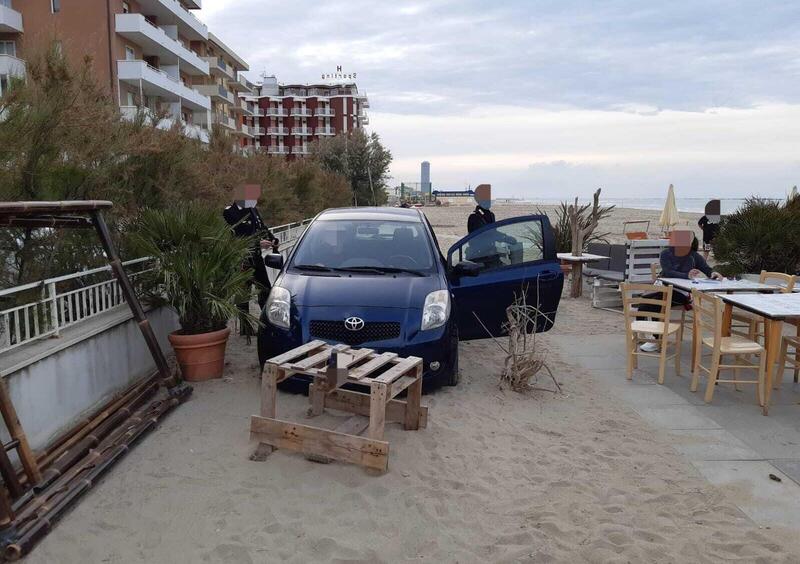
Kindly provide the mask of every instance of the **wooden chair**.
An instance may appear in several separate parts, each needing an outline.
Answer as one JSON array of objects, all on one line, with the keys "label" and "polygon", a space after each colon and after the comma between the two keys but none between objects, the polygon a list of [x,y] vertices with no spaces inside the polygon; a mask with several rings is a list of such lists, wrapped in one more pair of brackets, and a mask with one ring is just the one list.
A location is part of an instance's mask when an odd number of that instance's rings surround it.
[{"label": "wooden chair", "polygon": [[[620,287],[623,300],[623,310],[625,318],[627,354],[627,378],[632,379],[634,368],[638,368],[638,356],[659,357],[658,383],[663,384],[664,380],[666,361],[674,357],[676,374],[680,376],[680,356],[683,327],[681,323],[669,321],[673,287],[634,283],[622,283]],[[639,344],[645,342],[661,342],[660,353],[639,351]],[[638,307],[646,304],[658,306],[659,312],[639,312]],[[669,344],[669,336],[675,334],[674,349],[672,355],[666,355]],[[644,297],[649,294],[659,294],[660,298]],[[647,317],[651,320],[636,319],[637,317]],[[642,336],[649,333],[652,337]]]},{"label": "wooden chair", "polygon": [[[676,311],[680,312],[680,322],[683,326],[685,331],[688,327],[689,331],[693,329],[693,323],[691,318],[686,313],[691,313],[692,309],[690,304],[684,305],[671,305],[671,311]],[[655,262],[650,265],[651,275],[653,282],[657,281],[660,275],[660,262]]]},{"label": "wooden chair", "polygon": [[[763,318],[741,310],[734,310],[732,318],[732,322],[738,322],[738,325],[732,325],[731,333],[749,338],[751,340],[763,339]],[[796,276],[778,272],[761,271],[759,278],[759,282],[765,284],[771,284],[782,286],[781,293],[791,293],[796,283]]]},{"label": "wooden chair", "polygon": [[[708,373],[708,380],[704,399],[707,404],[712,401],[716,383],[721,382],[734,383],[736,390],[740,384],[756,384],[757,402],[763,406],[766,360],[765,348],[757,342],[738,335],[722,337],[724,304],[719,297],[693,290],[693,299],[695,334],[698,341],[698,346],[693,359],[693,375],[690,391],[695,392],[698,388],[700,369]],[[744,368],[757,370],[758,380],[742,380],[738,378],[739,371]],[[701,364],[704,347],[711,348],[711,367],[706,367]],[[733,380],[725,380],[718,378],[721,369],[734,369]],[[743,361],[743,356],[758,355],[760,361],[758,365]],[[723,356],[734,355],[734,362],[743,362],[743,364],[722,364]]]}]

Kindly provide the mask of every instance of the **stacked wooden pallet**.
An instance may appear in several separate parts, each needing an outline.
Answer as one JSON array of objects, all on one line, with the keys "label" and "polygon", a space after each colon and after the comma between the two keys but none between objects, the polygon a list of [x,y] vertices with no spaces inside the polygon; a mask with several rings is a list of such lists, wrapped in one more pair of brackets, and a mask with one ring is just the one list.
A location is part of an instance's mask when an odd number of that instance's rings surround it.
[{"label": "stacked wooden pallet", "polygon": [[[354,463],[384,472],[388,467],[389,444],[384,439],[385,422],[401,422],[406,430],[424,428],[427,423],[427,408],[421,405],[423,360],[416,357],[401,358],[394,353],[378,353],[371,349],[352,349],[345,345],[330,345],[322,341],[313,341],[267,361],[262,376],[261,414],[251,418],[251,438],[260,442],[253,459],[262,460],[276,447],[301,452],[312,459],[325,461],[331,459]],[[277,384],[289,377],[298,374],[309,376],[314,380],[309,389],[310,417],[318,416],[327,408],[353,413],[352,417],[333,430],[276,419]],[[369,389],[369,393],[342,389],[345,384],[355,384]],[[395,398],[405,389],[408,393],[404,402]]]}]

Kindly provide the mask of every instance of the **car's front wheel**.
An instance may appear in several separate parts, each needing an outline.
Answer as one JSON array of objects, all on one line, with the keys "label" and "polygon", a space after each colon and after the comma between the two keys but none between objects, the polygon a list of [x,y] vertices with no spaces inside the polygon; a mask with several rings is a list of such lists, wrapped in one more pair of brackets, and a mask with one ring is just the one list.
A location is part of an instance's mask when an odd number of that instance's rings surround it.
[{"label": "car's front wheel", "polygon": [[459,365],[459,340],[457,331],[454,331],[451,337],[451,360],[449,372],[444,375],[444,383],[448,386],[456,386],[459,382],[460,378]]}]

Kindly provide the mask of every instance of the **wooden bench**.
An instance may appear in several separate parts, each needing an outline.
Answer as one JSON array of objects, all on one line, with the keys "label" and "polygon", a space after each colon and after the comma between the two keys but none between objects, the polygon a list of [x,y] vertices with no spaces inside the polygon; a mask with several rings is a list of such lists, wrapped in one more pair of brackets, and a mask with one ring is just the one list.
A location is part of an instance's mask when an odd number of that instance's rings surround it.
[{"label": "wooden bench", "polygon": [[[251,416],[251,439],[260,441],[252,460],[264,460],[274,449],[281,448],[303,453],[312,460],[326,462],[337,460],[352,463],[383,472],[388,468],[389,443],[384,440],[385,422],[400,422],[407,431],[427,427],[428,408],[421,405],[423,360],[416,357],[402,358],[393,353],[378,353],[370,349],[352,349],[345,345],[331,345],[321,341],[313,341],[267,361],[262,375],[261,414]],[[314,378],[309,388],[309,417],[321,415],[326,408],[353,413],[351,417],[334,430],[276,419],[277,384],[296,373]],[[345,384],[357,384],[369,388],[369,394],[340,388]],[[395,398],[406,389],[407,393],[405,402]]]}]

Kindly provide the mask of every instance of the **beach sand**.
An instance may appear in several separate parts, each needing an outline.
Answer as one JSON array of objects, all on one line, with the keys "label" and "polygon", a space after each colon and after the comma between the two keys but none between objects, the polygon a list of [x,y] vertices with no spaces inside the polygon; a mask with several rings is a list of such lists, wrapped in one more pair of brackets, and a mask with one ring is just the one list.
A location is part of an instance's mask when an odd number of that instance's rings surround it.
[{"label": "beach sand", "polygon": [[[434,562],[796,562],[800,550],[795,531],[761,529],[671,447],[664,433],[657,431],[567,358],[552,351],[548,360],[564,392],[519,394],[497,387],[503,357],[492,340],[461,344],[462,383],[457,387],[441,389],[422,398],[430,409],[429,428],[412,433],[388,424],[386,438],[391,444],[389,473],[374,477],[351,465],[311,463],[299,455],[278,451],[262,463],[247,460],[255,445],[248,440],[249,415],[258,412],[259,387],[254,347],[234,336],[230,346],[225,380],[195,385],[195,397],[172,413],[156,431],[146,437],[55,529],[26,561],[33,563],[122,562],[172,563],[197,562]],[[576,347],[587,330],[621,334],[621,315],[592,309],[584,299],[562,301],[555,328],[541,337],[545,346],[553,335],[574,335]],[[463,235],[467,212],[456,217],[454,208],[434,210],[428,215],[443,239]],[[277,416],[303,420],[307,397],[280,394]],[[611,227],[637,212],[618,211]],[[516,211],[499,207],[498,217],[510,216]]]}]

